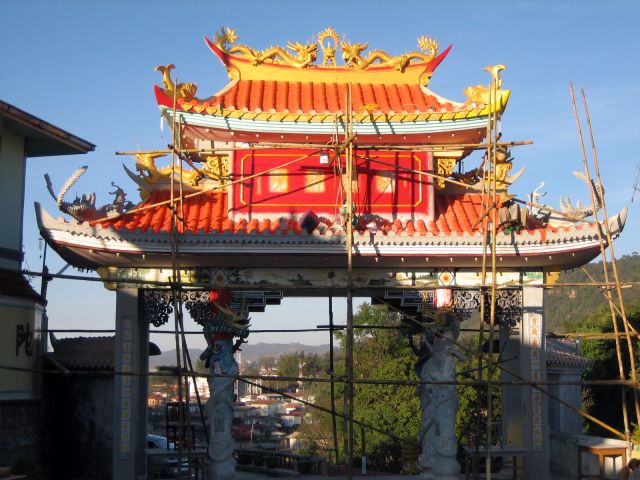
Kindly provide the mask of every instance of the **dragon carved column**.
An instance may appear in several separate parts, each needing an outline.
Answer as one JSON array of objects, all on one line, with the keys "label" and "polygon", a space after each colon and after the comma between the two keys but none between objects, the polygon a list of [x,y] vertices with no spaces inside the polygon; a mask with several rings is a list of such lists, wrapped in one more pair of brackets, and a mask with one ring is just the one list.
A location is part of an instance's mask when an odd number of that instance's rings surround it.
[{"label": "dragon carved column", "polygon": [[[233,356],[234,352],[248,335],[249,320],[247,314],[234,312],[227,307],[229,296],[228,290],[212,290],[210,294],[211,313],[208,321],[203,327],[208,346],[201,356],[210,371],[209,381],[210,397],[205,407],[209,423],[209,442],[208,457],[209,461],[207,478],[211,480],[231,480],[235,478],[236,461],[233,456],[234,442],[231,431],[233,415],[234,393],[234,383],[239,372],[238,365]],[[240,338],[234,345],[234,337]]]},{"label": "dragon carved column", "polygon": [[[458,480],[461,468],[456,459],[458,445],[455,433],[455,421],[459,402],[455,382],[456,371],[454,357],[461,358],[454,345],[459,335],[459,321],[452,313],[453,300],[450,290],[437,290],[435,304],[436,310],[424,325],[419,347],[413,349],[420,357],[416,365],[416,372],[422,382],[427,382],[420,385],[419,390],[423,418],[419,438],[422,452],[417,463],[422,471],[422,478],[426,480]],[[433,382],[452,382],[451,384],[435,383]]]}]

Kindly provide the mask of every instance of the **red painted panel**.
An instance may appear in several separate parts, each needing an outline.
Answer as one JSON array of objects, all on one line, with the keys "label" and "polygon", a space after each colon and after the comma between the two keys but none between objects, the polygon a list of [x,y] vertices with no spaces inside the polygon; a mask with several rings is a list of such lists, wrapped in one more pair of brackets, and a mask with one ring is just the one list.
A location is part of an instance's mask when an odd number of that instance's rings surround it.
[{"label": "red painted panel", "polygon": [[[344,155],[338,161],[334,161],[333,152],[299,149],[276,149],[270,150],[242,150],[234,152],[233,180],[247,179],[233,185],[231,212],[239,217],[262,218],[275,215],[298,216],[309,210],[321,215],[334,217],[339,214],[339,209],[346,199],[346,167]],[[354,159],[358,178],[353,184],[353,199],[358,213],[369,213],[391,219],[396,218],[433,220],[433,193],[431,177],[416,171],[431,171],[431,161],[430,154],[422,152],[373,151],[357,150]],[[321,156],[328,156],[328,163],[322,163]]]}]

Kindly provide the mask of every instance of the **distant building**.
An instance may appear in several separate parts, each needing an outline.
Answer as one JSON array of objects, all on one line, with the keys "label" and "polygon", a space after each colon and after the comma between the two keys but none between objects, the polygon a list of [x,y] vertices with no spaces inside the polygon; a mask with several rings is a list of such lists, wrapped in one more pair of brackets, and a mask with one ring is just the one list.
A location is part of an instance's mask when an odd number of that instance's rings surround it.
[{"label": "distant building", "polygon": [[285,413],[280,416],[282,425],[286,428],[293,428],[302,424],[303,419],[306,415],[303,409],[294,409]]},{"label": "distant building", "polygon": [[274,416],[284,412],[284,402],[277,400],[257,400],[250,403],[250,407],[251,406],[255,408],[259,415],[267,417]]}]

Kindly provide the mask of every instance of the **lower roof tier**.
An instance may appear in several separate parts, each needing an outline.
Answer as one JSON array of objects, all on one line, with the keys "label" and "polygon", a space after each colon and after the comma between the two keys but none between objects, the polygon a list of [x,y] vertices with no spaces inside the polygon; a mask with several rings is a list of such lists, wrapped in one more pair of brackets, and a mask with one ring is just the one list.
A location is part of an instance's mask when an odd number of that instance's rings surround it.
[{"label": "lower roof tier", "polygon": [[[346,267],[347,235],[339,220],[314,217],[313,213],[299,218],[233,219],[223,216],[226,194],[209,193],[186,199],[183,208],[177,207],[184,220],[178,234],[180,267],[227,267],[231,268],[268,267]],[[353,266],[362,268],[443,267],[477,268],[482,264],[483,253],[491,254],[490,247],[485,250],[485,237],[481,230],[481,195],[436,195],[434,221],[386,219],[364,213],[357,216],[353,242]],[[166,268],[171,266],[171,212],[161,192],[156,192],[131,212],[109,220],[80,222],[54,218],[36,204],[36,211],[40,232],[49,243],[68,263],[81,268],[96,268],[100,266]],[[588,262],[601,253],[596,223],[581,223],[558,227],[528,225],[518,231],[499,232],[495,242],[498,268],[529,268],[542,267],[571,268]],[[608,220],[613,234],[616,238],[623,229],[626,218],[626,209]]]}]

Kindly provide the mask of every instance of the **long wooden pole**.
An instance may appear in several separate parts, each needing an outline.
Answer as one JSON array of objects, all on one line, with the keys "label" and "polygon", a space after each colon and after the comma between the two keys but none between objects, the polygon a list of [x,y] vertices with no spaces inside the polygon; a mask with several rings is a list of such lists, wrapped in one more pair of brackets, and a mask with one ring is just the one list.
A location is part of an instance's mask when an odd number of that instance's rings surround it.
[{"label": "long wooden pole", "polygon": [[[220,147],[212,149],[182,149],[181,152],[185,154],[191,153],[198,154],[215,154],[221,152],[243,151],[250,150],[264,150],[300,148],[308,148],[329,150],[335,148],[336,145],[329,145],[325,143],[267,143],[261,142],[259,146],[253,144],[248,147]],[[411,145],[369,144],[360,144],[359,147],[368,150],[387,150],[391,148],[395,150],[422,151],[430,151],[469,150],[474,149],[481,150],[486,149],[486,144],[482,143],[454,144]],[[142,154],[143,155],[164,153],[168,154],[172,152],[171,148],[165,149],[115,151],[115,155],[123,156]],[[528,139],[524,141],[498,142],[497,146],[506,147],[530,145],[534,143]],[[337,147],[346,149],[346,146],[342,146],[338,143]]]},{"label": "long wooden pole", "polygon": [[[353,166],[353,144],[351,139],[347,144],[346,157],[347,192],[346,207],[347,259],[347,321],[346,344],[346,386],[348,401],[348,436],[347,469],[346,475],[348,480],[353,478],[354,430],[353,421],[354,417],[353,354],[353,293],[352,289],[353,277]],[[351,138],[352,118],[353,113],[351,102],[351,84],[349,84],[347,103],[347,135]]]},{"label": "long wooden pole", "polygon": [[336,405],[335,399],[334,364],[334,326],[333,305],[332,296],[329,296],[329,323],[330,327],[329,332],[330,337],[329,338],[330,345],[329,346],[329,368],[331,372],[330,395],[332,418],[332,430],[334,447],[336,458],[336,464],[338,464],[339,458],[339,446],[337,430]]},{"label": "long wooden pole", "polygon": [[[630,324],[626,312],[621,287],[621,282],[616,259],[612,236],[609,224],[603,185],[601,177],[597,152],[585,93],[583,87],[581,91],[591,143],[592,151],[598,186],[601,194],[601,203],[603,211],[605,232],[611,256],[611,261],[619,307],[625,332],[629,356],[632,381],[637,382],[637,370],[633,343],[630,334]],[[640,424],[640,399],[637,390],[633,390],[636,419],[636,424]],[[615,325],[617,322],[615,316],[613,319]],[[592,185],[591,180],[589,180],[591,187]],[[604,264],[604,254],[603,256],[603,266]]]},{"label": "long wooden pole", "polygon": [[[493,436],[493,413],[492,402],[493,392],[492,379],[494,370],[493,353],[496,295],[497,296],[496,284],[497,260],[496,253],[498,220],[499,221],[498,211],[494,209],[494,213],[491,225],[491,271],[492,275],[490,303],[489,332],[489,343],[487,365],[487,438],[485,466],[486,479],[491,480],[492,476],[491,465],[491,455]],[[490,139],[493,144],[489,158],[492,175],[490,188],[492,205],[497,208],[497,149],[495,143],[497,140],[497,111],[496,107],[497,99],[497,79],[494,75],[492,79],[490,94]]]},{"label": "long wooden pole", "polygon": [[[570,81],[569,86],[574,115],[583,159],[583,165],[588,185],[592,206],[594,220],[596,224],[596,231],[598,238],[602,260],[603,272],[605,281],[609,283],[609,274],[608,270],[606,249],[600,225],[598,214],[598,204],[592,181],[580,122],[572,83]],[[620,381],[626,378],[624,365],[622,357],[620,337],[618,336],[619,330],[616,312],[611,292],[608,288],[604,294],[608,302],[612,323],[615,334],[615,346],[618,368],[618,374]],[[623,387],[620,391],[620,399],[623,417],[623,423],[627,439],[629,439],[631,433],[629,416],[626,401],[626,392]],[[606,214],[603,222],[607,222]]]},{"label": "long wooden pole", "polygon": [[[181,349],[179,333],[179,316],[178,301],[180,294],[180,286],[175,276],[177,270],[176,237],[177,222],[178,218],[175,201],[175,190],[174,186],[175,178],[175,152],[171,153],[171,164],[170,195],[169,202],[171,214],[171,251],[172,273],[174,284],[172,287],[173,300],[174,326],[174,336],[176,351],[176,361],[178,372],[183,372],[182,366]],[[182,465],[184,442],[184,429],[183,423],[184,419],[183,404],[183,374],[177,376],[178,386],[178,427],[179,431],[176,438],[177,450],[177,464]],[[172,137],[172,142],[175,143],[176,135],[176,117],[175,113],[176,105],[176,92],[174,92],[174,112],[173,121],[171,125]],[[179,470],[178,478],[182,477]]]},{"label": "long wooden pole", "polygon": [[[482,165],[482,210],[487,214],[483,214],[479,220],[483,225],[482,231],[483,239],[483,246],[481,275],[483,287],[480,288],[480,303],[479,307],[480,313],[478,331],[478,363],[477,378],[479,382],[483,382],[484,367],[483,363],[482,346],[484,342],[485,315],[486,305],[485,298],[487,279],[488,236],[489,232],[489,214],[490,192],[487,191],[487,175],[489,174],[490,162],[485,160]],[[486,387],[486,383],[476,389],[477,400],[476,405],[476,421],[475,430],[476,440],[475,453],[473,463],[474,480],[478,480],[479,476],[479,467],[478,462],[479,456],[480,440],[483,428],[482,415],[480,400],[482,396],[482,387]],[[491,126],[490,117],[488,117],[486,128],[486,159],[490,158],[492,148],[490,143],[491,131]]]}]

